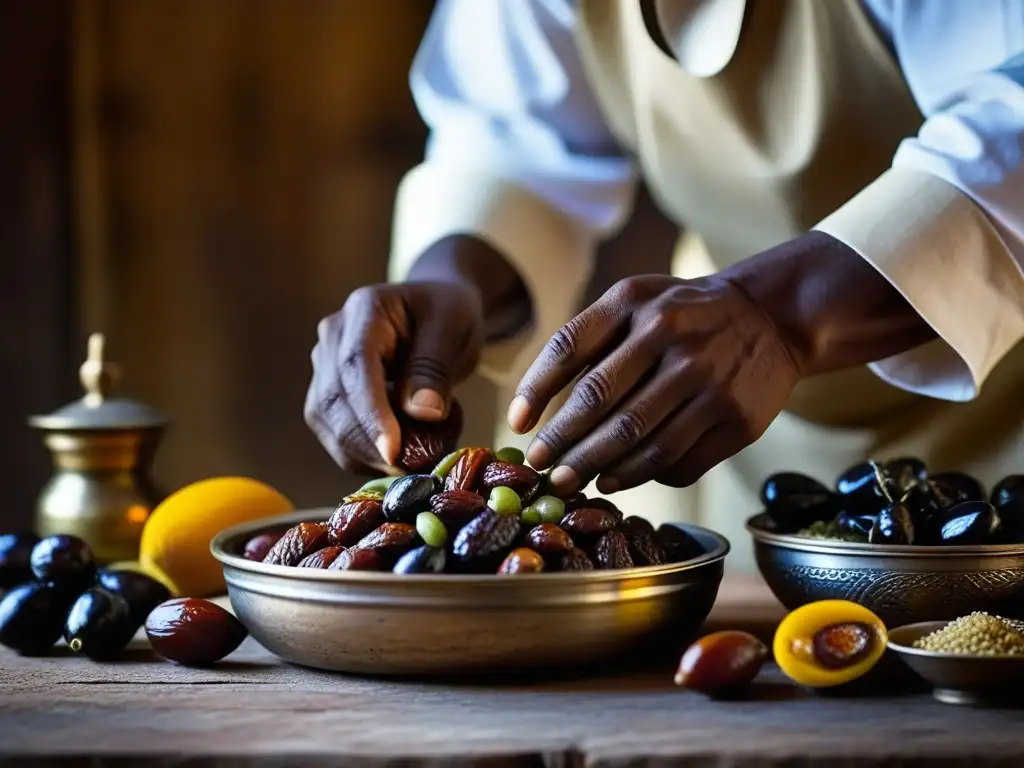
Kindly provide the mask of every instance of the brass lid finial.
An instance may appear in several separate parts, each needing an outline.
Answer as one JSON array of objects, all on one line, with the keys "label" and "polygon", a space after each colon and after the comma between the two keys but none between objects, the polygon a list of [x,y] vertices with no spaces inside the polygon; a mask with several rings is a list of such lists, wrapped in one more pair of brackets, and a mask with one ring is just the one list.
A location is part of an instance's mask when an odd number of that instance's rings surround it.
[{"label": "brass lid finial", "polygon": [[120,369],[116,364],[108,362],[104,359],[105,347],[105,336],[100,333],[94,333],[89,336],[87,360],[79,368],[80,381],[86,393],[84,399],[87,406],[94,407],[98,406],[115,391],[120,375]]}]

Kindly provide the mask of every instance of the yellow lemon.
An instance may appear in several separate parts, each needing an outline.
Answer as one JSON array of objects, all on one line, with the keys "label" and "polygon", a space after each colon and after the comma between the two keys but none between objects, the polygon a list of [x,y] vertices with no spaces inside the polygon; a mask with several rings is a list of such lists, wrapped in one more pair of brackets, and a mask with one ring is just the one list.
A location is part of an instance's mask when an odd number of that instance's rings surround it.
[{"label": "yellow lemon", "polygon": [[178,596],[202,597],[222,593],[226,590],[222,569],[209,550],[210,541],[216,534],[229,527],[262,518],[285,514],[294,509],[290,501],[266,484],[245,477],[222,477],[203,480],[184,487],[167,498],[155,509],[143,528],[140,546],[139,565],[143,571],[160,579]]}]

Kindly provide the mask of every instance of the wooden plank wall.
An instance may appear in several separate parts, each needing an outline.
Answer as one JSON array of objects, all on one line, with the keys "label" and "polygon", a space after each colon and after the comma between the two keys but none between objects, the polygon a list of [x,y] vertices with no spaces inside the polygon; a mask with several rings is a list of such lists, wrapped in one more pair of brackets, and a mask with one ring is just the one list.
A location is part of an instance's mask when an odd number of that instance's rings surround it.
[{"label": "wooden plank wall", "polygon": [[26,415],[49,410],[75,395],[76,384],[71,349],[74,306],[71,248],[68,82],[70,41],[69,0],[49,0],[27,3],[20,0],[0,0],[0,330],[0,493],[0,532],[30,525],[36,493],[49,475],[50,460],[40,440],[26,427]]}]

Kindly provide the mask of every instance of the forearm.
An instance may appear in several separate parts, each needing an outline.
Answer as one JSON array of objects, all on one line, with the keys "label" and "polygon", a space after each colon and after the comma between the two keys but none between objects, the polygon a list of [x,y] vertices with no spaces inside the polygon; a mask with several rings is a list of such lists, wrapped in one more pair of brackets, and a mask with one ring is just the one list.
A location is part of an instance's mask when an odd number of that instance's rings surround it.
[{"label": "forearm", "polygon": [[866,364],[899,354],[936,338],[935,332],[883,275],[851,248],[829,235],[815,231],[761,253],[726,270],[723,275],[741,288],[770,318],[795,358],[795,362],[803,375],[814,375]]},{"label": "forearm", "polygon": [[485,324],[485,339],[490,342],[510,337],[523,330],[531,322],[532,308],[528,290],[514,267],[493,247],[481,239],[467,235],[454,235],[444,238],[428,248],[415,260],[407,276],[407,281],[452,282],[473,287],[479,295]]}]

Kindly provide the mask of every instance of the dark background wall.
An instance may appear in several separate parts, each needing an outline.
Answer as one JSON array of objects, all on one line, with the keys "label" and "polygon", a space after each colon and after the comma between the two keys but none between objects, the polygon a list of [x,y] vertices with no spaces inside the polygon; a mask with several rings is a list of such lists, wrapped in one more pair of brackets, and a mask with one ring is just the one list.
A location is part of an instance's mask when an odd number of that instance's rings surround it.
[{"label": "dark background wall", "polygon": [[[23,423],[29,413],[55,408],[78,394],[77,371],[89,331],[106,332],[111,354],[124,368],[124,391],[168,412],[175,422],[157,457],[156,475],[169,489],[208,475],[235,473],[256,476],[278,487],[300,505],[331,503],[353,483],[335,468],[304,425],[301,414],[317,320],[338,308],[352,288],[384,278],[394,189],[402,174],[421,157],[424,132],[408,94],[407,70],[432,6],[430,0],[77,0],[0,0],[0,257],[4,266],[0,289],[2,389],[0,393],[0,485],[6,492],[0,515],[4,527],[30,521],[32,500],[49,473],[47,452]],[[604,250],[592,294],[641,261],[650,272],[665,269],[673,232],[645,197],[629,230]],[[474,378],[460,394],[468,412],[466,441],[487,442],[497,404],[489,386]]]}]

